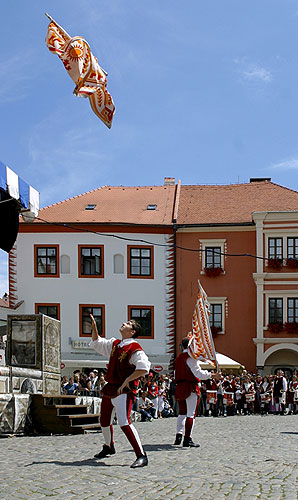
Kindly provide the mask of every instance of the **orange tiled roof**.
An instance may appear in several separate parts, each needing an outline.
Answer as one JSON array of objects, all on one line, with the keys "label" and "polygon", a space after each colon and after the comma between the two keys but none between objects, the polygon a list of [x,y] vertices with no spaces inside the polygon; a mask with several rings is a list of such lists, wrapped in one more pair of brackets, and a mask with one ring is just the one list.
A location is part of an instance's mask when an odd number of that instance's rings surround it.
[{"label": "orange tiled roof", "polygon": [[[139,187],[117,187],[105,186],[52,205],[41,209],[39,212],[39,217],[49,222],[82,223],[144,224],[149,225],[170,225],[172,222],[172,215],[176,188],[174,184],[165,186]],[[96,205],[94,210],[86,210],[87,204],[92,204]],[[157,205],[156,210],[147,210],[147,205]],[[36,222],[40,222],[37,218]]]},{"label": "orange tiled roof", "polygon": [[238,223],[252,222],[252,212],[259,211],[298,211],[298,192],[292,190],[273,183],[269,181],[263,181],[244,184],[217,186],[196,185],[194,186],[181,186],[181,189],[178,214],[178,224]]},{"label": "orange tiled roof", "polygon": [[0,307],[7,307],[7,308],[9,307],[9,303],[5,300],[1,298],[0,299]]}]

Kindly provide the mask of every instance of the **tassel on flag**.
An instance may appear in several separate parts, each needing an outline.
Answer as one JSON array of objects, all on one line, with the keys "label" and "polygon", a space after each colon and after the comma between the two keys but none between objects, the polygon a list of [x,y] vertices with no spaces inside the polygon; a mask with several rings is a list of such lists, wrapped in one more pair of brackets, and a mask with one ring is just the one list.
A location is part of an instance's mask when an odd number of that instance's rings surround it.
[{"label": "tassel on flag", "polygon": [[196,304],[194,310],[192,321],[192,335],[188,347],[188,352],[194,359],[198,359],[210,361],[218,370],[218,366],[214,344],[209,321],[210,313],[210,306],[208,302],[206,293],[198,280],[199,289]]},{"label": "tassel on flag", "polygon": [[106,72],[100,66],[96,58],[92,53],[88,44],[82,37],[72,37],[47,14],[51,21],[48,27],[46,42],[47,46],[51,52],[57,54],[63,63],[67,72],[74,82],[76,86],[73,92],[76,96],[81,97],[89,98],[90,104],[93,111],[103,122],[110,129],[115,111],[113,100],[106,88],[107,84]]}]

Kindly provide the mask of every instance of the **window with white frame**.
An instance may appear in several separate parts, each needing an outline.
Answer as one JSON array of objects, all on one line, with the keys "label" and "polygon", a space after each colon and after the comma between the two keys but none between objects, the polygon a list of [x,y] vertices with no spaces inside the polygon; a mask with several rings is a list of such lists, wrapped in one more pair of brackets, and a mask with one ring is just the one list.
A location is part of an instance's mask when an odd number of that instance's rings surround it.
[{"label": "window with white frame", "polygon": [[287,240],[287,258],[289,259],[293,258],[294,259],[298,259],[298,237],[288,237]]},{"label": "window with white frame", "polygon": [[201,260],[202,264],[202,268],[201,273],[204,274],[204,269],[213,267],[216,268],[222,268],[224,271],[224,254],[227,252],[226,239],[200,239]]},{"label": "window with white frame", "polygon": [[269,324],[279,323],[283,323],[283,299],[279,297],[277,298],[273,297],[275,298],[269,298]]},{"label": "window with white frame", "polygon": [[294,293],[288,290],[279,290],[275,292],[272,291],[265,293],[266,299],[266,304],[265,319],[266,325],[276,323],[285,324],[286,322],[291,323],[298,323],[298,293]]},{"label": "window with white frame", "polygon": [[282,259],[283,257],[283,238],[281,237],[269,237],[268,240],[268,258],[271,259]]},{"label": "window with white frame", "polygon": [[210,305],[210,315],[209,319],[211,330],[214,333],[225,334],[225,321],[227,314],[227,297],[208,297],[208,301]]},{"label": "window with white frame", "polygon": [[290,323],[294,323],[292,322],[298,323],[298,297],[294,298],[288,298],[287,301],[287,321]]}]

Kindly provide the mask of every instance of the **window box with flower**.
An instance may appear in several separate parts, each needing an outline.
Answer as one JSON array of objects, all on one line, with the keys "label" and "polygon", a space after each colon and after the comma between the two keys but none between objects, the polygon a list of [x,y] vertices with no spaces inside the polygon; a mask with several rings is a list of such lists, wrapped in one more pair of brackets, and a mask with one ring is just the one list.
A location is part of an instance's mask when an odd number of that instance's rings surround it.
[{"label": "window box with flower", "polygon": [[283,259],[279,258],[268,258],[267,263],[267,267],[276,270],[280,270],[283,264]]},{"label": "window box with flower", "polygon": [[205,274],[210,277],[216,277],[222,274],[223,272],[223,271],[222,267],[218,266],[208,266],[204,268],[204,270]]},{"label": "window box with flower", "polygon": [[267,325],[268,330],[269,330],[274,333],[278,333],[282,331],[284,328],[284,326],[282,322],[272,322]]},{"label": "window box with flower", "polygon": [[289,322],[289,321],[284,324],[285,328],[289,334],[290,333],[297,334],[298,332],[298,322],[292,321],[294,322]]},{"label": "window box with flower", "polygon": [[296,258],[287,258],[286,262],[286,266],[292,268],[298,268],[298,259]]},{"label": "window box with flower", "polygon": [[211,332],[213,336],[215,336],[219,333],[222,332],[222,328],[220,327],[219,327],[212,325],[211,328]]}]

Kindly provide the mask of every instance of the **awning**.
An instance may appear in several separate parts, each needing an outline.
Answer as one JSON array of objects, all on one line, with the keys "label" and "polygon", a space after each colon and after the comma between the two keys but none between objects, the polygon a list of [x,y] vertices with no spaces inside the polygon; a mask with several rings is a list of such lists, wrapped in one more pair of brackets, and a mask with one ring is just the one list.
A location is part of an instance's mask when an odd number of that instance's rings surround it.
[{"label": "awning", "polygon": [[[216,353],[216,357],[220,368],[223,369],[237,369],[244,368],[244,365],[243,365],[236,361],[223,354],[220,353]],[[201,367],[205,369],[210,368],[210,364],[207,362],[200,362]]]},{"label": "awning", "polygon": [[39,193],[33,188],[25,182],[14,172],[0,160],[0,248],[9,252],[14,244],[18,233],[19,223],[19,213],[23,215],[24,219],[33,221],[38,214],[39,206]]}]

